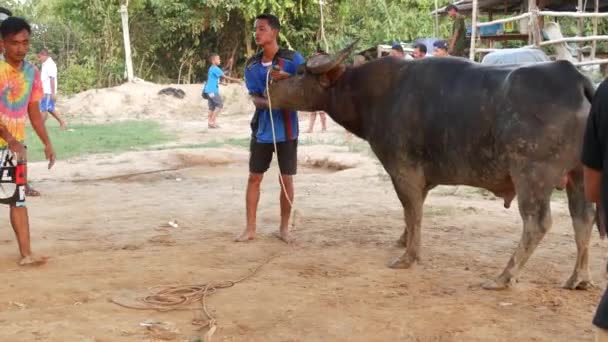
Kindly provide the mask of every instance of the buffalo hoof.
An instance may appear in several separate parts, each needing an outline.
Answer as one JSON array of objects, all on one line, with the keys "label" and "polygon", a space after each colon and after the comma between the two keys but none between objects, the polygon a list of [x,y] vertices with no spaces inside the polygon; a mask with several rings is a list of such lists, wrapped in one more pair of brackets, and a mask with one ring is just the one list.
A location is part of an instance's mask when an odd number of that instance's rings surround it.
[{"label": "buffalo hoof", "polygon": [[503,290],[507,289],[510,285],[510,282],[508,282],[497,280],[493,280],[485,282],[481,286],[482,288],[486,290]]},{"label": "buffalo hoof", "polygon": [[412,267],[415,263],[415,260],[409,258],[405,258],[399,257],[388,263],[388,267],[395,269],[408,269]]},{"label": "buffalo hoof", "polygon": [[589,278],[581,277],[577,276],[579,275],[573,274],[563,286],[564,289],[575,290],[587,290],[592,288],[596,286],[595,285]]}]

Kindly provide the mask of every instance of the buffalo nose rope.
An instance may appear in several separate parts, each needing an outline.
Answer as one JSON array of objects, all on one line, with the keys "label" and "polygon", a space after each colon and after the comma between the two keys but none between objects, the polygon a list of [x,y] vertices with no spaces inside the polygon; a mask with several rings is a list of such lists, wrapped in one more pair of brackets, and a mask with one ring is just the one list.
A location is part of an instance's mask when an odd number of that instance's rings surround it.
[{"label": "buffalo nose rope", "polygon": [[273,67],[269,67],[267,72],[266,81],[266,88],[269,113],[271,123],[271,127],[273,139],[274,150],[276,154],[276,162],[279,167],[279,178],[282,190],[284,195],[288,202],[290,206],[290,210],[292,219],[292,228],[295,228],[295,223],[296,211],[293,203],[295,202],[295,195],[293,201],[289,196],[286,189],[282,172],[281,174],[280,166],[278,158],[277,139],[276,138],[275,127],[272,112],[272,103],[271,103],[269,87],[270,83],[270,73]]}]

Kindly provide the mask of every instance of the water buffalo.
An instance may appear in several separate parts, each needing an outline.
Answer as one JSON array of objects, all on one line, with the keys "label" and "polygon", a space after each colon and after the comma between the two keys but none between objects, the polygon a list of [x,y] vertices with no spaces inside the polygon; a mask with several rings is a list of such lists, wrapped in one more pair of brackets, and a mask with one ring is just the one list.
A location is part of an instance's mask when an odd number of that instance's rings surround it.
[{"label": "water buffalo", "polygon": [[457,58],[428,58],[412,61],[387,57],[356,67],[348,67],[342,64],[352,51],[353,44],[334,55],[319,55],[308,60],[294,76],[271,84],[268,93],[272,107],[306,111],[325,111],[339,124],[359,137],[366,140],[390,177],[399,199],[403,205],[406,227],[399,241],[406,247],[406,252],[388,265],[393,268],[408,268],[419,260],[423,203],[429,190],[439,185],[464,185],[486,189],[503,199],[506,209],[516,195],[523,224],[523,234],[517,247],[503,272],[496,278],[481,285],[486,289],[503,289],[511,284],[552,224],[550,205],[551,194],[555,188],[566,187],[570,212],[575,233],[577,257],[573,273],[563,287],[571,289],[592,286],[588,262],[588,249],[595,212],[594,207],[584,197],[582,170],[579,158],[585,126],[594,89],[589,80],[567,61],[548,62],[519,67],[484,65]]}]

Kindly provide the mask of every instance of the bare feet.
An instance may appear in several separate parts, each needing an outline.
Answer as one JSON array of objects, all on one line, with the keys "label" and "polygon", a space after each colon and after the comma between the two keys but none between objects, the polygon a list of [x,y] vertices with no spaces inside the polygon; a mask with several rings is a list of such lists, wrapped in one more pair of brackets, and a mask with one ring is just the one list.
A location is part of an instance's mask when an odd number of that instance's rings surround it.
[{"label": "bare feet", "polygon": [[289,231],[287,230],[280,230],[279,232],[275,232],[273,235],[284,242],[288,244],[289,244],[295,241],[294,240],[289,233]]},{"label": "bare feet", "polygon": [[61,121],[60,124],[60,128],[63,130],[67,130],[67,126],[65,122],[63,121]]},{"label": "bare feet", "polygon": [[255,239],[255,235],[256,235],[255,231],[252,231],[248,229],[246,229],[242,234],[236,237],[234,241],[237,242],[245,242],[250,241]]},{"label": "bare feet", "polygon": [[38,197],[42,194],[36,190],[32,188],[28,185],[26,183],[26,191],[25,189],[26,196],[31,197]]},{"label": "bare feet", "polygon": [[20,266],[40,266],[46,264],[49,258],[45,256],[43,256],[30,255],[22,258],[19,263]]}]

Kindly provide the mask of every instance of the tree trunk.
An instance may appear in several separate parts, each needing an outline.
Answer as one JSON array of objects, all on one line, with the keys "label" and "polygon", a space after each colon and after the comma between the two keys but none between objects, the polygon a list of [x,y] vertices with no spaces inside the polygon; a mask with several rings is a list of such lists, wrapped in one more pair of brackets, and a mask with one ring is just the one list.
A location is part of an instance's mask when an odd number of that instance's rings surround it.
[{"label": "tree trunk", "polygon": [[245,27],[244,32],[244,44],[245,46],[246,56],[249,57],[253,56],[254,52],[253,48],[251,45],[251,21],[246,18],[244,18],[244,23]]}]

